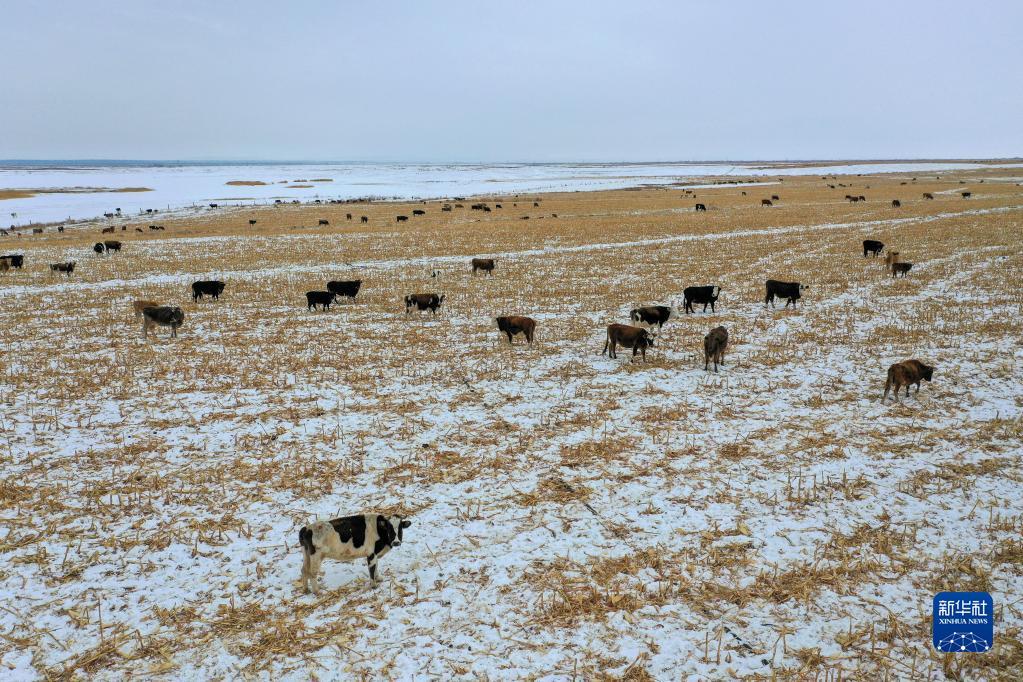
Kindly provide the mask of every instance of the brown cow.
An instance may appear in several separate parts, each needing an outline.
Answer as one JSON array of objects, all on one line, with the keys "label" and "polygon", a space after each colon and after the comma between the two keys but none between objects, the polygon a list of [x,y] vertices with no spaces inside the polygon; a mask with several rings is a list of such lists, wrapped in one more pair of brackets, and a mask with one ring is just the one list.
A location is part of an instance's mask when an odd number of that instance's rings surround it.
[{"label": "brown cow", "polygon": [[885,261],[886,267],[890,267],[894,264],[899,262],[899,251],[889,251],[886,256]]},{"label": "brown cow", "polygon": [[497,325],[499,330],[507,335],[510,345],[513,341],[513,337],[521,333],[524,334],[528,344],[532,346],[536,324],[536,321],[531,318],[523,316],[503,316],[496,318]]},{"label": "brown cow", "polygon": [[710,331],[705,337],[704,341],[705,357],[705,372],[708,368],[709,363],[713,360],[715,367],[714,372],[718,373],[718,365],[724,365],[724,355],[728,340],[727,330],[722,326],[718,326]]},{"label": "brown cow", "polygon": [[105,234],[110,233],[114,233],[116,228],[112,227],[108,227],[110,228],[102,228],[101,233]]},{"label": "brown cow", "polygon": [[888,370],[882,403],[887,399],[890,389],[894,384],[894,399],[897,403],[899,390],[902,386],[906,386],[906,395],[908,398],[910,385],[915,383],[917,394],[922,380],[931,381],[935,367],[926,365],[918,360],[912,359],[891,365]]},{"label": "brown cow", "polygon": [[645,348],[654,346],[654,335],[645,329],[616,323],[607,326],[607,340],[601,355],[608,354],[610,358],[617,358],[616,347],[620,345],[626,348],[632,348],[634,360],[636,353],[641,353],[645,362]]},{"label": "brown cow", "polygon": [[444,301],[446,294],[439,295],[432,293],[430,294],[410,294],[405,297],[406,310],[406,314],[410,313],[414,305],[419,311],[430,310],[434,315]]},{"label": "brown cow", "polygon": [[492,275],[495,265],[494,259],[473,258],[471,261],[472,270],[472,274],[476,274],[478,270],[482,271],[490,275]]},{"label": "brown cow", "polygon": [[134,300],[132,305],[136,318],[141,317],[145,308],[150,307],[161,307],[161,304],[157,302],[146,300]]},{"label": "brown cow", "polygon": [[768,199],[762,199],[761,204],[763,206],[773,206],[772,200]]},{"label": "brown cow", "polygon": [[902,262],[896,262],[891,265],[892,270],[893,278],[897,277],[900,273],[904,277],[911,269],[914,265],[912,263]]},{"label": "brown cow", "polygon": [[934,198],[933,194],[928,192],[922,194],[924,200],[933,200]]}]

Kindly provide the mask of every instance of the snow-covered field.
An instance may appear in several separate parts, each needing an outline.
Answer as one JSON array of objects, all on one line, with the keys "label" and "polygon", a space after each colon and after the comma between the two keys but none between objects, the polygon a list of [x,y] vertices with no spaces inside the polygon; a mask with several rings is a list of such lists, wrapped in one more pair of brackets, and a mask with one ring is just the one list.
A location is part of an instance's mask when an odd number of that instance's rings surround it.
[{"label": "snow-covered field", "polygon": [[[159,676],[168,679],[776,679],[1019,679],[1023,594],[1023,345],[1023,194],[1013,185],[932,183],[906,190],[896,178],[858,178],[871,202],[851,205],[809,177],[766,188],[699,189],[708,213],[692,213],[692,200],[664,190],[554,195],[487,214],[429,204],[426,216],[397,227],[392,218],[413,206],[323,207],[257,211],[260,230],[234,237],[245,215],[223,214],[173,224],[155,236],[126,233],[123,253],[101,258],[88,250],[99,229],[21,239],[27,268],[0,274],[5,293],[0,313],[0,590],[0,678]],[[312,518],[374,510],[410,515],[404,544],[381,560],[382,585],[371,590],[365,563],[325,563],[326,590],[318,598],[300,593],[298,529]],[[998,616],[993,652],[943,657],[930,646],[930,599],[945,589],[991,591]],[[645,363],[600,356],[606,324],[627,321],[632,306],[679,304]],[[143,339],[129,303],[138,297],[183,306],[187,319],[177,339]],[[879,403],[888,365],[913,356],[937,365],[934,380],[897,405]],[[365,280],[358,298],[324,313],[306,312],[303,292],[349,277]],[[763,284],[768,277],[809,285],[797,310],[764,309]],[[879,238],[915,265],[906,279],[892,280],[881,261],[862,257],[861,240]],[[499,339],[493,316],[527,314],[539,322],[536,347]],[[719,374],[703,371],[702,336],[721,323],[730,331],[727,364]],[[681,314],[681,291],[694,283],[722,286],[717,313]],[[440,315],[406,315],[400,299],[409,292],[446,292]],[[190,281],[222,277],[228,284],[221,301],[190,302]],[[494,277],[470,276],[470,256],[496,257]],[[45,263],[74,259],[79,267],[69,281],[52,276]],[[927,202],[912,197],[962,186],[975,192],[969,202],[947,193]],[[760,209],[759,193],[780,193],[779,208]],[[372,217],[366,227],[344,221],[345,210]]]}]

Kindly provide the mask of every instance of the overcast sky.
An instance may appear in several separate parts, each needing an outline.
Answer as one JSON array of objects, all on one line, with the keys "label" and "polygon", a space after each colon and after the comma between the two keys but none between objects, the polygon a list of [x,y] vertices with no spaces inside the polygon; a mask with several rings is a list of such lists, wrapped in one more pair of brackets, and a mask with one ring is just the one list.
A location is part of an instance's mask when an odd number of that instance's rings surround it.
[{"label": "overcast sky", "polygon": [[480,1],[303,2],[225,1],[74,1],[5,3],[0,17],[0,158],[228,159],[494,161],[998,157],[1023,155],[1023,2],[766,2]]}]

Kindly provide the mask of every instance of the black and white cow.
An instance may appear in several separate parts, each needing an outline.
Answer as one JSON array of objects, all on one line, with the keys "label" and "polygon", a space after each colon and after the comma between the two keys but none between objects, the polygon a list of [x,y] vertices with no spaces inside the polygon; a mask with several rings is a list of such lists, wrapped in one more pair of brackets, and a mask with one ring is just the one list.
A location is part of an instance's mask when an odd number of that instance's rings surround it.
[{"label": "black and white cow", "polygon": [[662,328],[664,323],[667,322],[672,313],[672,309],[667,306],[644,306],[630,311],[630,319],[635,322],[641,322],[650,326],[657,325],[659,329]]},{"label": "black and white cow", "polygon": [[324,559],[332,559],[340,561],[348,561],[366,557],[371,581],[377,583],[376,566],[379,559],[391,549],[400,546],[403,539],[403,530],[412,525],[409,520],[399,517],[389,517],[371,513],[326,520],[321,520],[300,529],[299,540],[303,553],[301,580],[305,591],[318,594],[320,590],[319,572]]}]

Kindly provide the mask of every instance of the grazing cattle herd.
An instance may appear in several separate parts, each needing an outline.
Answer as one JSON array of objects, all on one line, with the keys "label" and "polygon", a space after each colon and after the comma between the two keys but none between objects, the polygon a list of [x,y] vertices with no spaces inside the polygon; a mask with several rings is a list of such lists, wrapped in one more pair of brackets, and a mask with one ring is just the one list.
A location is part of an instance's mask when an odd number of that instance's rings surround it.
[{"label": "grazing cattle herd", "polygon": [[[375,584],[377,562],[386,552],[401,545],[404,530],[410,526],[410,520],[373,514],[363,514],[312,523],[299,531],[299,542],[303,556],[301,579],[305,590],[318,593],[320,589],[319,575],[323,559],[346,560],[366,558],[371,579]],[[646,328],[616,323],[607,325],[605,343],[601,354],[616,359],[618,347],[631,349],[633,362],[638,354],[645,362],[647,349],[654,347],[656,335],[672,316],[674,309],[663,304],[633,308],[628,314],[632,322],[644,324]],[[148,300],[137,300],[132,303],[135,318],[143,318],[143,339],[156,326],[169,328],[173,339],[186,319],[182,308]],[[918,393],[921,381],[932,381],[934,368],[915,359],[892,364],[888,370],[882,402],[886,402],[892,386],[896,402],[901,389],[915,385]],[[326,282],[326,290],[312,290],[305,293],[308,311],[327,311],[341,297],[354,300],[362,286],[362,280],[332,281]],[[703,338],[705,372],[723,367],[730,336],[725,326],[716,326]],[[515,336],[522,335],[529,346],[533,346],[537,324],[535,319],[520,314],[495,317],[498,330],[513,345]],[[722,287],[715,285],[685,286],[683,293],[685,314],[696,314],[695,305],[702,304],[704,314],[709,306],[713,315]],[[794,307],[807,288],[805,284],[767,279],[764,306],[775,307],[775,298],[786,299],[785,308]],[[436,315],[445,300],[445,295],[436,293],[413,293],[404,297],[406,316],[414,309]],[[220,280],[198,280],[191,284],[193,304],[208,296],[217,301],[227,285]],[[914,264],[899,261],[899,252],[889,249],[884,262],[894,277],[906,276]],[[494,276],[495,258],[471,258],[471,274],[483,273]],[[19,253],[0,256],[0,271],[23,267],[24,256]],[[886,244],[874,239],[863,239],[863,256],[880,256]],[[123,248],[121,241],[108,240],[95,243],[93,250],[98,254],[118,252]],[[74,261],[49,265],[52,271],[70,276],[76,267]],[[761,206],[772,206],[780,197],[773,194],[770,199],[761,199]],[[846,195],[851,202],[866,201],[863,196]],[[486,204],[473,204],[472,209],[490,211]],[[412,216],[426,215],[423,209],[412,210]],[[397,215],[397,223],[408,221],[408,216]],[[329,219],[319,219],[319,226],[329,226]],[[698,203],[695,211],[706,211],[706,205]],[[899,200],[892,200],[892,207],[901,207]],[[924,199],[934,199],[930,193],[924,193]],[[103,228],[102,233],[112,232],[114,228]],[[364,225],[369,219],[363,215],[360,220]],[[962,196],[967,199],[971,193],[963,191]],[[250,218],[249,226],[258,222]]]}]

